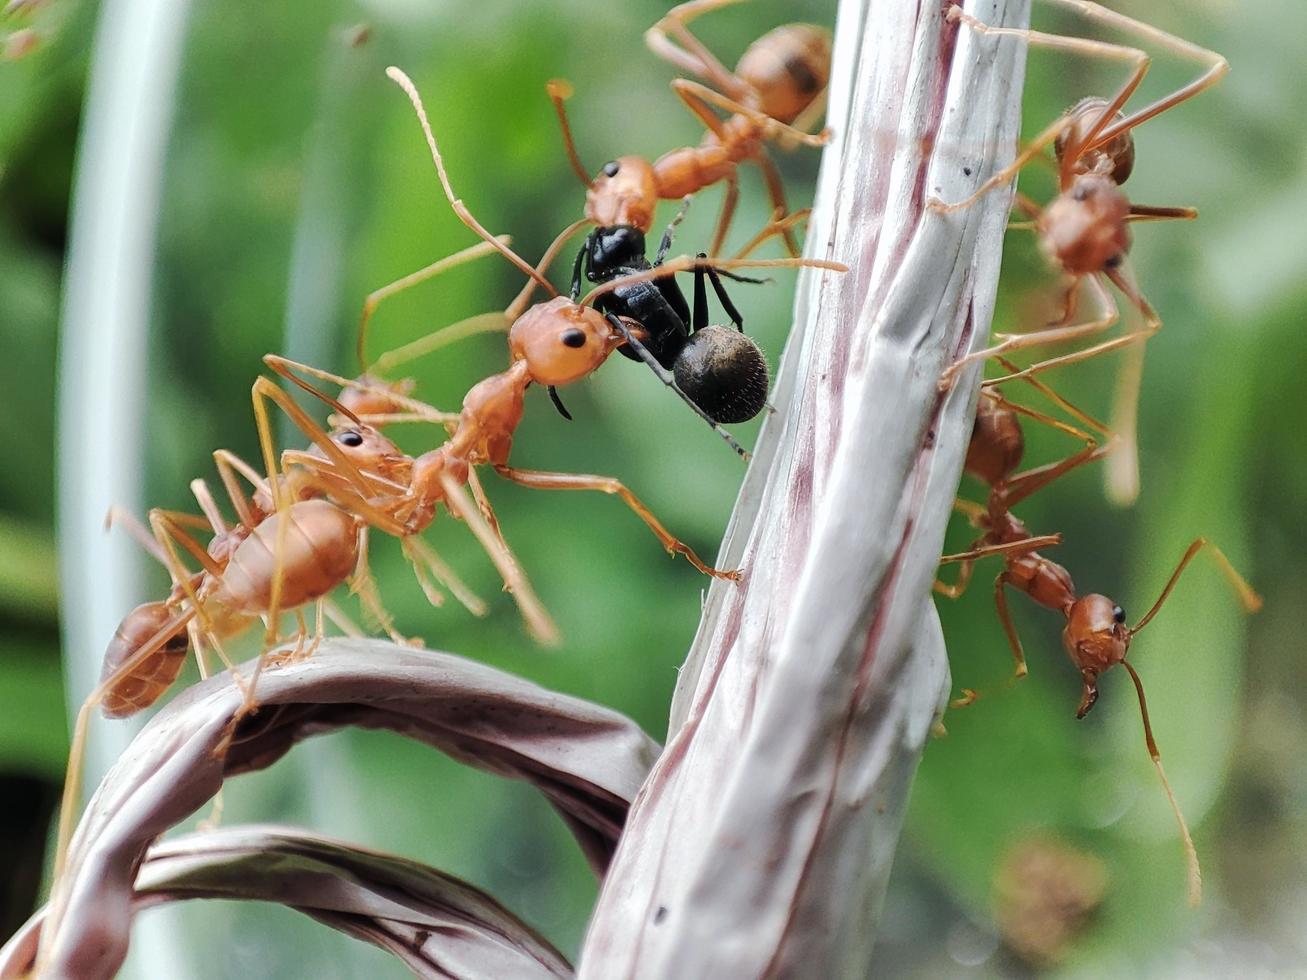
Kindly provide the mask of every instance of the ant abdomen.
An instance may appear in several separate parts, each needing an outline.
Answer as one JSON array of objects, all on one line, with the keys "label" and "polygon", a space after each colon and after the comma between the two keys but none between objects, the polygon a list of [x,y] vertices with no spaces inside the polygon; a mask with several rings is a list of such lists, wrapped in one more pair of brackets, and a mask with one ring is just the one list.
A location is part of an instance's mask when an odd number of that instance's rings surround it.
[{"label": "ant abdomen", "polygon": [[[1075,164],[1077,172],[1087,172],[1105,158],[1111,162],[1112,167],[1110,173],[1103,169],[1116,185],[1122,185],[1131,174],[1135,155],[1133,137],[1128,129],[1086,155],[1081,148],[1090,127],[1097,125],[1102,114],[1110,103],[1106,98],[1094,96],[1083,99],[1065,113],[1070,123],[1054,140],[1054,151],[1059,164],[1063,163],[1065,150],[1070,146],[1076,154]],[[1125,118],[1121,112],[1117,112],[1112,122],[1117,122]]]},{"label": "ant abdomen", "polygon": [[[103,714],[110,718],[122,718],[136,713],[153,704],[176,679],[184,664],[189,648],[189,639],[185,624],[181,623],[176,631],[160,644],[154,653],[106,692],[101,705]],[[164,602],[151,602],[138,606],[123,619],[107,648],[103,660],[101,682],[110,679],[127,660],[175,619],[175,613]]]},{"label": "ant abdomen", "polygon": [[694,403],[718,423],[739,423],[754,418],[765,406],[769,383],[768,366],[761,350],[753,340],[742,333],[720,325],[710,325],[692,333],[674,361],[673,372],[677,384]]}]

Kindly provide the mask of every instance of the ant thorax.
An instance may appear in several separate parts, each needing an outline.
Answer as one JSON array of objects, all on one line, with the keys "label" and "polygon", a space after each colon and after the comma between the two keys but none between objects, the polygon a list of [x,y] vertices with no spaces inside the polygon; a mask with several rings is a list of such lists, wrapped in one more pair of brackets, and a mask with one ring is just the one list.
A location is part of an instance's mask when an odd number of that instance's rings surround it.
[{"label": "ant thorax", "polygon": [[1068,190],[1058,196],[1044,209],[1037,222],[1040,244],[1050,261],[1071,275],[1088,275],[1114,267],[1123,259],[1130,246],[1130,235],[1126,219],[1130,211],[1129,201],[1109,177],[1096,173],[1078,175]]},{"label": "ant thorax", "polygon": [[587,266],[586,275],[590,282],[604,282],[616,272],[633,269],[640,270],[650,267],[646,255],[646,242],[644,233],[638,228],[627,225],[596,228],[586,241]]}]

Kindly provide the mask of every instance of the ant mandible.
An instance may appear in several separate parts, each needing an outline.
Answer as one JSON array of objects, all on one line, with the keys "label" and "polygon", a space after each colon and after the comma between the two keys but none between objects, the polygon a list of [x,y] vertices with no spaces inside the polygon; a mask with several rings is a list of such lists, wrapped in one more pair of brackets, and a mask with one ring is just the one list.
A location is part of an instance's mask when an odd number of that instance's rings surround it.
[{"label": "ant mandible", "polygon": [[[1032,44],[1133,63],[1130,75],[1112,99],[1085,98],[1036,137],[1009,166],[990,178],[969,198],[953,204],[931,201],[931,209],[946,213],[967,207],[988,191],[1006,184],[1052,142],[1058,160],[1060,195],[1044,208],[1018,193],[1015,206],[1029,217],[1044,252],[1069,278],[1062,318],[1045,328],[1025,334],[999,336],[997,345],[965,356],[946,369],[942,382],[947,387],[962,368],[975,361],[1027,348],[1087,338],[1107,330],[1118,318],[1117,306],[1104,281],[1114,284],[1145,319],[1142,328],[983,383],[990,386],[1127,347],[1135,347],[1120,373],[1111,426],[1124,442],[1109,464],[1109,494],[1119,503],[1131,503],[1138,495],[1136,416],[1142,372],[1142,343],[1162,326],[1160,319],[1126,272],[1126,255],[1132,241],[1128,226],[1131,222],[1196,218],[1195,208],[1132,205],[1119,188],[1133,170],[1133,128],[1211,87],[1229,70],[1225,58],[1144,23],[1083,0],[1049,0],[1115,27],[1139,35],[1208,66],[1201,75],[1168,95],[1126,116],[1120,110],[1142,81],[1150,65],[1150,57],[1140,49],[1086,39],[985,25],[954,5],[947,16],[981,34],[1022,38]],[[1102,312],[1090,320],[1074,323],[1081,282],[1088,284]]]},{"label": "ant mandible", "polygon": [[[1158,613],[1186,567],[1202,548],[1208,547],[1247,612],[1260,610],[1261,598],[1236,571],[1221,550],[1200,536],[1190,544],[1151,609],[1133,626],[1127,626],[1125,609],[1103,594],[1079,594],[1067,569],[1040,554],[1037,549],[1061,543],[1061,534],[1035,536],[1009,508],[1074,469],[1103,456],[1107,450],[1088,433],[988,392],[974,429],[966,465],[967,471],[992,485],[986,507],[964,503],[960,506],[983,533],[967,552],[943,556],[940,564],[960,563],[959,580],[952,587],[936,582],[936,590],[955,599],[966,590],[976,560],[999,555],[1005,564],[994,584],[995,604],[1016,663],[1015,678],[1027,674],[1025,655],[1008,608],[1005,589],[1010,587],[1025,593],[1040,605],[1060,613],[1066,620],[1063,636],[1064,649],[1081,676],[1083,689],[1075,717],[1083,718],[1098,701],[1100,675],[1120,663],[1130,675],[1139,700],[1146,745],[1180,829],[1187,861],[1190,904],[1197,905],[1201,896],[1201,879],[1196,849],[1162,765],[1151,726],[1141,677],[1127,658],[1132,641]],[[1032,417],[1085,440],[1085,448],[1061,461],[1012,475],[1020,461],[1023,442],[1017,415]],[[1093,426],[1099,425],[1042,386],[1036,386]],[[955,707],[973,702],[975,692],[966,691]]]},{"label": "ant mandible", "polygon": [[[651,49],[677,66],[710,80],[720,91],[688,79],[674,79],[670,87],[708,131],[701,145],[668,151],[652,163],[633,154],[612,159],[592,178],[579,159],[563,102],[574,93],[570,83],[553,80],[546,87],[559,118],[569,163],[587,192],[585,213],[600,237],[623,225],[639,236],[637,253],[646,253],[643,237],[651,229],[657,201],[679,199],[724,180],[727,192],[708,254],[716,256],[723,246],[738,200],[738,164],[751,161],[761,169],[775,216],[783,217],[789,212],[780,175],[765,146],[766,140],[785,140],[811,146],[825,145],[828,133],[810,134],[790,124],[820,111],[830,69],[830,32],[809,24],[789,24],[770,32],[750,45],[732,74],[688,31],[686,24],[699,14],[738,0],[693,0],[675,7],[645,35]],[[791,256],[800,255],[789,225],[781,230]],[[681,42],[682,48],[668,40],[669,31]],[[715,109],[733,114],[721,119]],[[624,254],[635,245],[622,243]]]}]

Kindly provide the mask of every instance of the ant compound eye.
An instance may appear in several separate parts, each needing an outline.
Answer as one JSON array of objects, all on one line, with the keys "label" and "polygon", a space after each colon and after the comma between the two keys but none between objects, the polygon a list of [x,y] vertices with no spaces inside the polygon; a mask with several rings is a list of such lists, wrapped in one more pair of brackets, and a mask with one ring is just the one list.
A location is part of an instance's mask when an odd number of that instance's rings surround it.
[{"label": "ant compound eye", "polygon": [[1118,605],[1114,605],[1112,612],[1114,621],[1119,624],[1123,624],[1126,619],[1126,614],[1123,608]]},{"label": "ant compound eye", "polygon": [[574,328],[570,328],[561,334],[560,339],[565,346],[575,349],[585,346],[586,342],[586,336],[582,330]]},{"label": "ant compound eye", "polygon": [[610,178],[614,177],[620,172],[620,164],[616,161],[610,161],[603,166],[602,171],[604,175]]},{"label": "ant compound eye", "polygon": [[1120,266],[1124,259],[1123,253],[1116,253],[1108,258],[1104,264],[1106,269],[1114,269]]},{"label": "ant compound eye", "polygon": [[338,442],[343,445],[351,448],[361,446],[364,441],[362,434],[355,430],[348,430],[338,436]]}]

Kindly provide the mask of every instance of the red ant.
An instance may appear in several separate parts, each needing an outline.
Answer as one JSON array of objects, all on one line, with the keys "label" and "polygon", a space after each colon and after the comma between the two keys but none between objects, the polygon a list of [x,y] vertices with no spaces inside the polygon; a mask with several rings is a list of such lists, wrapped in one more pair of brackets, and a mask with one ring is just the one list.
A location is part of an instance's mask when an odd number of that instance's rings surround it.
[{"label": "red ant", "polygon": [[[1260,610],[1262,600],[1232,566],[1222,551],[1201,537],[1190,544],[1153,606],[1134,626],[1126,626],[1126,612],[1109,597],[1098,594],[1079,595],[1067,569],[1040,554],[1037,549],[1061,543],[1060,534],[1036,536],[1011,512],[1011,507],[1077,467],[1103,457],[1112,445],[1100,446],[1094,435],[985,391],[965,463],[966,470],[992,486],[986,507],[960,501],[960,507],[983,533],[967,552],[943,556],[940,563],[961,563],[959,579],[951,586],[936,582],[935,590],[956,599],[968,586],[975,560],[1000,555],[1005,565],[995,581],[995,604],[1016,663],[1015,678],[1027,674],[1025,655],[1007,605],[1005,588],[1011,587],[1029,595],[1035,602],[1065,617],[1063,646],[1082,678],[1083,692],[1075,717],[1083,718],[1098,700],[1098,677],[1118,663],[1128,671],[1138,695],[1146,744],[1180,828],[1188,866],[1190,904],[1197,905],[1202,891],[1197,854],[1185,821],[1163,769],[1149,719],[1142,681],[1127,658],[1132,640],[1157,614],[1185,568],[1203,547],[1208,546],[1247,612]],[[1017,416],[1031,417],[1084,440],[1085,448],[1063,460],[1013,475],[1020,462],[1024,440]],[[1026,380],[1102,434],[1104,427],[1031,378]],[[954,706],[970,704],[977,695],[967,689]],[[1005,368],[1012,370],[1015,366],[1000,358]]]},{"label": "red ant", "polygon": [[[732,74],[685,26],[700,14],[739,0],[694,0],[676,6],[645,34],[652,51],[681,68],[708,80],[721,91],[685,78],[672,80],[672,90],[709,131],[701,145],[670,150],[652,163],[638,156],[622,156],[605,164],[593,179],[579,159],[563,102],[573,94],[572,85],[559,79],[546,86],[559,118],[569,162],[587,191],[585,215],[602,233],[626,226],[644,235],[651,229],[657,201],[681,199],[715,183],[726,181],[726,195],[708,254],[716,256],[722,248],[738,202],[738,164],[754,162],[762,172],[775,218],[789,213],[780,174],[764,146],[766,140],[786,140],[810,146],[824,146],[828,133],[813,135],[803,131],[824,108],[824,94],[830,70],[830,33],[812,24],[787,24],[768,33],[748,47]],[[779,229],[792,256],[801,254],[789,225]],[[733,113],[723,120],[714,109]]]},{"label": "red ant", "polygon": [[[1125,441],[1109,474],[1109,493],[1120,503],[1131,503],[1138,495],[1136,417],[1142,370],[1142,343],[1159,329],[1162,321],[1125,272],[1130,222],[1196,218],[1197,210],[1186,207],[1160,207],[1131,204],[1119,187],[1129,176],[1134,162],[1133,129],[1215,84],[1229,70],[1225,58],[1158,29],[1085,0],[1049,0],[1110,25],[1141,36],[1209,66],[1200,76],[1168,95],[1125,117],[1120,110],[1142,81],[1151,63],[1148,55],[1136,48],[1027,30],[990,27],[952,6],[947,17],[985,35],[1018,37],[1032,44],[1133,63],[1131,74],[1112,99],[1085,98],[1036,137],[1009,166],[993,176],[968,198],[953,204],[931,201],[932,209],[947,213],[969,206],[984,194],[1005,184],[1052,142],[1059,166],[1059,196],[1044,208],[1018,193],[1015,206],[1028,216],[1045,254],[1070,278],[1062,317],[1050,326],[1027,334],[1001,335],[996,346],[964,356],[947,369],[941,382],[946,385],[969,363],[1018,350],[1087,338],[1108,329],[1118,318],[1117,306],[1104,282],[1113,283],[1145,319],[1143,327],[1071,353],[1048,359],[1004,377],[984,381],[987,387],[1133,345],[1130,358],[1120,373],[1112,426]],[[1087,283],[1104,312],[1091,320],[1074,323],[1081,282]]]}]

